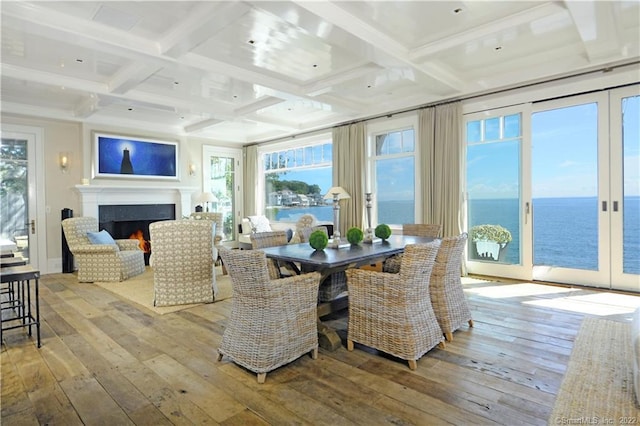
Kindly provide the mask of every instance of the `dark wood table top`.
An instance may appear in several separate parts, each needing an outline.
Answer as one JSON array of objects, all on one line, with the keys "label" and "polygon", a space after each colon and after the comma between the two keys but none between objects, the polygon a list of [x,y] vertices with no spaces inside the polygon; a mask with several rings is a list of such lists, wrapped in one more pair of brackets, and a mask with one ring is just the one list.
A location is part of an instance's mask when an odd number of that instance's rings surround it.
[{"label": "dark wood table top", "polygon": [[327,248],[321,251],[316,251],[307,243],[291,244],[260,249],[265,252],[266,256],[280,261],[297,262],[305,266],[307,270],[345,269],[379,261],[395,254],[403,252],[406,245],[411,244],[423,244],[433,241],[433,238],[393,235],[387,241],[371,244],[361,244],[339,249]]}]

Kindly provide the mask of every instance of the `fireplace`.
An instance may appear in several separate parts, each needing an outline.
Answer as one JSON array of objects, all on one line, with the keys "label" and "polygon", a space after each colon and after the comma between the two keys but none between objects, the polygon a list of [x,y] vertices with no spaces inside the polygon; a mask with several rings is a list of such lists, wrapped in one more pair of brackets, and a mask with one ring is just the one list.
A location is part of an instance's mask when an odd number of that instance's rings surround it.
[{"label": "fireplace", "polygon": [[149,224],[153,222],[164,220],[171,220],[175,219],[175,204],[146,204],[142,205],[102,205],[98,206],[98,214],[99,228],[104,229],[112,235],[114,239],[126,239],[130,238],[139,239],[141,248],[145,251],[145,264],[149,265],[149,260],[151,249],[149,231]]}]

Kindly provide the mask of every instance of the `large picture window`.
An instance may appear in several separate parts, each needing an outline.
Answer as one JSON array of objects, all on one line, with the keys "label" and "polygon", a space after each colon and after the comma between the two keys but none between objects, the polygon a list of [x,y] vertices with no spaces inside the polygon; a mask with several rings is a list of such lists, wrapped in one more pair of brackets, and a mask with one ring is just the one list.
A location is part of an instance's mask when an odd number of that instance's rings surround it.
[{"label": "large picture window", "polygon": [[303,142],[299,140],[294,144],[283,144],[260,151],[263,174],[265,215],[272,221],[296,222],[301,215],[309,213],[314,215],[320,222],[331,222],[333,217],[332,205],[323,198],[326,193],[332,185],[332,144],[330,135]]},{"label": "large picture window", "polygon": [[[417,202],[416,191],[416,144],[415,119],[410,119],[388,123],[385,129],[373,125],[369,128],[371,181],[375,183],[370,189],[373,194],[374,223],[383,223],[399,227],[405,223],[415,223]],[[389,130],[389,125],[394,126],[393,130]]]}]

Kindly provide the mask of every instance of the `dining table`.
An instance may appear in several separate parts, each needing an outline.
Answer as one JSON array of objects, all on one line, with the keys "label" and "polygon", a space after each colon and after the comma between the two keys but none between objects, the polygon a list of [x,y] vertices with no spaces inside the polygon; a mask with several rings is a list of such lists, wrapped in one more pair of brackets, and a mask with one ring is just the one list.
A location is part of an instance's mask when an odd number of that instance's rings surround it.
[{"label": "dining table", "polygon": [[[406,246],[412,244],[425,244],[431,242],[435,238],[401,235],[391,235],[388,239],[372,243],[351,244],[346,247],[336,248],[326,248],[322,250],[315,250],[308,243],[290,244],[259,249],[265,253],[267,258],[275,259],[279,264],[299,265],[297,273],[319,272],[321,276],[319,284],[332,274],[352,268],[357,268],[382,262],[389,257],[403,252]],[[340,338],[334,329],[322,323],[321,318],[348,307],[348,294],[333,301],[318,303],[318,323],[319,343],[322,348],[332,351],[337,350],[342,344]]]}]

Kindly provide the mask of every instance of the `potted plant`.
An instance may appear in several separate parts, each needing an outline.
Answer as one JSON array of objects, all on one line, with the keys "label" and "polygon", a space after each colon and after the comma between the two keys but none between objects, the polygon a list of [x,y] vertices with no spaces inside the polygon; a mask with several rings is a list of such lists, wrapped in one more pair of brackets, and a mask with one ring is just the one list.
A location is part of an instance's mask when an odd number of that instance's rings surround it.
[{"label": "potted plant", "polygon": [[512,240],[512,236],[509,230],[499,225],[485,224],[475,226],[470,229],[470,237],[475,249],[472,253],[475,258],[484,260],[503,261],[506,253],[507,246]]},{"label": "potted plant", "polygon": [[350,244],[355,245],[359,244],[363,239],[364,238],[364,234],[362,230],[361,229],[356,227],[353,227],[348,230],[346,235],[347,239]]},{"label": "potted plant", "polygon": [[379,224],[375,229],[374,234],[375,232],[375,236],[383,240],[387,240],[390,236],[392,232],[391,228],[386,224]]},{"label": "potted plant", "polygon": [[324,250],[328,243],[328,237],[324,232],[320,230],[316,230],[311,233],[309,237],[309,243],[311,247],[318,251]]}]

